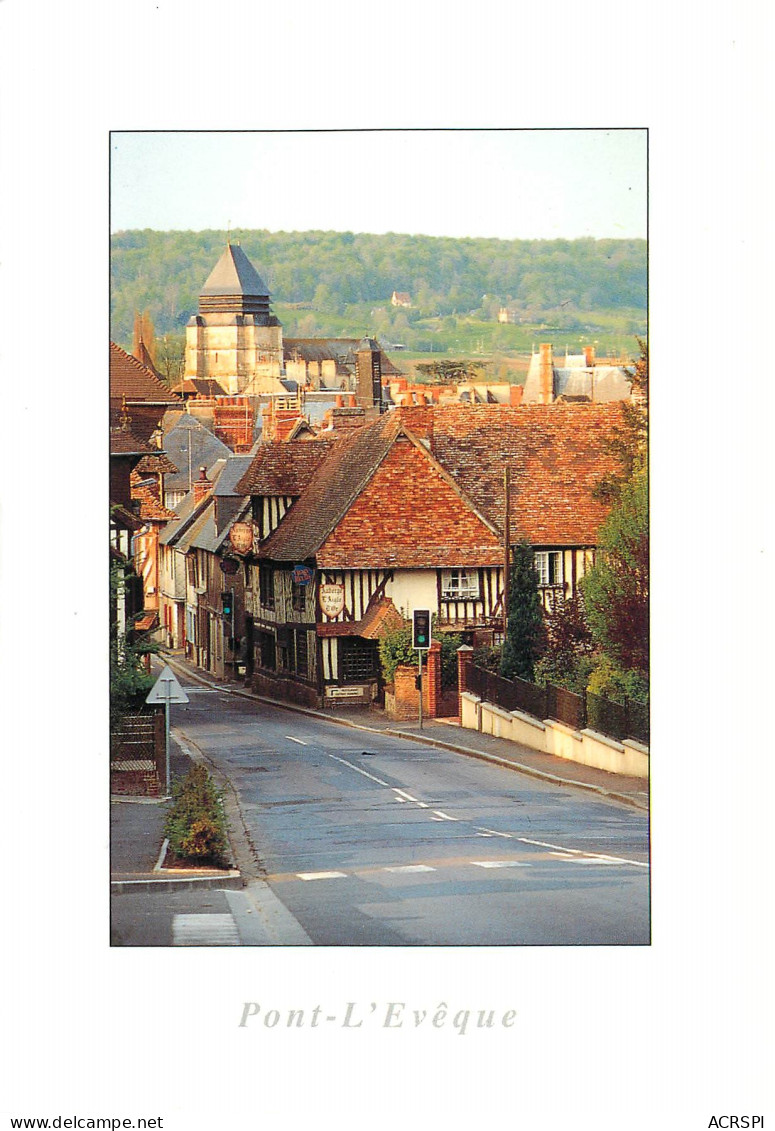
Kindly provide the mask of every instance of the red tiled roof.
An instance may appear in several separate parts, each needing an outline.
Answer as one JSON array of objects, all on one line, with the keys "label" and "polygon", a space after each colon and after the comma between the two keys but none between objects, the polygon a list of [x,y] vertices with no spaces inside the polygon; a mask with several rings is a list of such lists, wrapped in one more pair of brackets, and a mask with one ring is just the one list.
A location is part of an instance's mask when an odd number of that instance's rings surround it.
[{"label": "red tiled roof", "polygon": [[111,427],[109,435],[109,450],[111,456],[132,455],[138,455],[152,452],[153,450],[147,442],[139,438],[127,425],[126,427]]},{"label": "red tiled roof", "polygon": [[[498,405],[423,407],[396,410],[335,445],[302,494],[261,549],[261,556],[282,561],[316,556],[320,567],[407,568],[499,564],[504,515],[504,467],[509,466],[511,481],[511,533],[514,541],[524,538],[534,545],[593,545],[608,508],[592,499],[592,487],[615,466],[605,443],[622,410],[620,404],[603,405],[502,406]],[[240,486],[250,490],[246,476]]]},{"label": "red tiled roof", "polygon": [[248,470],[234,489],[239,495],[289,496],[298,498],[309,484],[315,473],[338,441],[327,440],[304,440],[284,442],[272,442],[261,445]]},{"label": "red tiled roof", "polygon": [[378,639],[403,625],[403,618],[390,598],[381,598],[371,604],[361,621],[337,621],[320,623],[317,627],[317,636],[324,637],[358,636],[367,639]]},{"label": "red tiled roof", "polygon": [[140,501],[140,516],[142,520],[167,522],[178,517],[177,513],[166,508],[156,494],[154,488],[145,483],[139,482],[135,479],[135,473],[133,473],[132,498]]},{"label": "red tiled roof", "polygon": [[407,436],[397,436],[370,479],[317,551],[317,560],[320,567],[341,568],[356,566],[363,568],[498,565],[504,556],[498,536],[486,525],[424,447]]},{"label": "red tiled roof", "polygon": [[[504,528],[504,466],[510,468],[511,532],[514,541],[524,538],[533,545],[595,545],[599,526],[609,511],[606,505],[591,498],[594,485],[617,466],[605,446],[612,430],[621,419],[620,403],[596,405],[590,404],[495,406],[451,406],[431,410],[426,429],[433,453],[465,492],[500,531]],[[413,419],[428,409],[409,410]]]},{"label": "red tiled roof", "polygon": [[227,395],[226,391],[215,379],[209,378],[186,378],[174,388],[174,393],[189,393],[204,397],[223,396]]},{"label": "red tiled roof", "polygon": [[177,473],[179,470],[171,461],[163,451],[158,451],[151,455],[145,455],[139,462],[136,469],[138,473],[144,474],[148,473],[157,474]]},{"label": "red tiled roof", "polygon": [[111,341],[109,370],[110,378],[110,399],[115,402],[125,398],[127,402],[147,402],[157,404],[171,404],[180,403],[180,398],[134,357]]}]

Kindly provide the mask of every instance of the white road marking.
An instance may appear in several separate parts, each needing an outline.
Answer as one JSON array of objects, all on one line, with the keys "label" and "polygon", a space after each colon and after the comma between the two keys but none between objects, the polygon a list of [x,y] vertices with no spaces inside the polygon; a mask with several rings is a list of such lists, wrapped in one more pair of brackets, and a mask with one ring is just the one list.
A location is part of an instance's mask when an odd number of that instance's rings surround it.
[{"label": "white road marking", "polygon": [[309,744],[292,736],[284,736],[289,740],[306,747]]},{"label": "white road marking", "polygon": [[558,851],[552,854],[566,854],[568,858],[574,858],[582,856],[597,860],[627,864],[648,869],[650,866],[648,862],[638,861],[627,858],[623,858],[591,853],[567,848],[545,842],[540,842],[526,838],[515,838],[523,843],[546,848]]},{"label": "white road marking", "polygon": [[604,857],[594,857],[589,856],[585,857],[566,857],[571,862],[579,864],[592,864],[608,866],[616,864],[618,862],[610,858]]},{"label": "white road marking", "polygon": [[346,873],[335,871],[329,871],[327,872],[303,873],[296,873],[297,877],[305,881],[338,878],[346,878]]},{"label": "white road marking", "polygon": [[[570,859],[585,857],[605,862],[627,864],[648,869],[650,863],[630,859],[591,853],[554,844],[521,837],[480,826],[474,826],[478,836],[499,836],[506,839],[514,839],[522,843],[545,848],[561,854]],[[333,754],[328,754],[331,758],[352,769],[378,784],[390,789],[395,793],[397,802],[408,801],[422,808],[430,808],[427,804],[420,801],[412,795],[397,787],[391,787],[388,782],[373,775],[356,765]],[[433,810],[430,819],[437,822],[446,821],[460,821],[460,818],[453,817],[439,810]]]},{"label": "white road marking", "polygon": [[526,867],[530,867],[530,864],[511,860],[490,860],[486,861],[471,861],[472,865],[484,868]]},{"label": "white road marking", "polygon": [[420,864],[416,865],[411,865],[391,867],[387,867],[382,870],[393,873],[408,873],[431,872],[435,871],[436,869],[427,865]]},{"label": "white road marking", "polygon": [[240,946],[240,940],[236,925],[231,914],[204,913],[202,914],[174,914],[172,924],[173,946],[220,945]]},{"label": "white road marking", "polygon": [[582,850],[575,850],[552,844],[545,842],[540,842],[526,838],[519,837],[521,838],[517,838],[520,842],[550,849],[554,849],[564,853],[576,853],[580,854]]},{"label": "white road marking", "polygon": [[329,754],[328,756],[337,761],[355,770],[371,780],[383,786],[389,787],[389,783],[371,774],[359,767],[333,754]]}]

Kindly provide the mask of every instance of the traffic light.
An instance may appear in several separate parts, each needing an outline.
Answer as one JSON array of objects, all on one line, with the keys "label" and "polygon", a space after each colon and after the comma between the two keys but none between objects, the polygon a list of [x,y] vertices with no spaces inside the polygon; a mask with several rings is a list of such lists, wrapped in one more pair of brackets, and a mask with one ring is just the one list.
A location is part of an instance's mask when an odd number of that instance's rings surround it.
[{"label": "traffic light", "polygon": [[419,609],[413,611],[413,623],[412,646],[415,650],[426,650],[430,648],[431,638],[431,614],[429,609]]},{"label": "traffic light", "polygon": [[233,591],[225,591],[221,593],[222,612],[224,617],[231,617],[233,610]]}]

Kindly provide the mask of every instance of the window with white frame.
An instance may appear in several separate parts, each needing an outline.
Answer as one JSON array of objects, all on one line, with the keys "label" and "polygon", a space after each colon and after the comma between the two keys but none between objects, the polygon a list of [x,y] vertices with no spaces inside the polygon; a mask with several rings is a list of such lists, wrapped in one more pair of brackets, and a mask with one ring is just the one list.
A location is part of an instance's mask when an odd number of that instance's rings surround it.
[{"label": "window with white frame", "polygon": [[476,569],[454,568],[442,571],[441,592],[442,600],[450,601],[461,600],[477,600],[480,595],[479,573]]},{"label": "window with white frame", "polygon": [[561,585],[563,581],[563,556],[561,551],[536,551],[534,555],[534,567],[538,577],[539,585],[544,586]]}]

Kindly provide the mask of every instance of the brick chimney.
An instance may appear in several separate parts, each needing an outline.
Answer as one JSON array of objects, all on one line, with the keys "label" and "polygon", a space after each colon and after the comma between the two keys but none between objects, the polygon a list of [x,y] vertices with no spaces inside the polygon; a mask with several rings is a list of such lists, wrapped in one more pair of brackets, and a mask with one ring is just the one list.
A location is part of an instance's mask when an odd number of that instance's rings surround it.
[{"label": "brick chimney", "polygon": [[539,347],[540,361],[540,388],[539,403],[547,405],[553,403],[553,366],[552,347],[551,343],[541,343]]},{"label": "brick chimney", "polygon": [[194,498],[196,503],[200,502],[208,493],[211,489],[213,485],[207,478],[206,468],[203,465],[199,470],[199,479],[192,484],[192,489],[194,493]]},{"label": "brick chimney", "polygon": [[594,367],[595,363],[595,351],[594,346],[584,346],[585,367],[590,368]]},{"label": "brick chimney", "polygon": [[330,410],[327,415],[334,430],[338,432],[350,431],[356,428],[362,427],[366,422],[366,410],[360,406],[336,407]]}]

